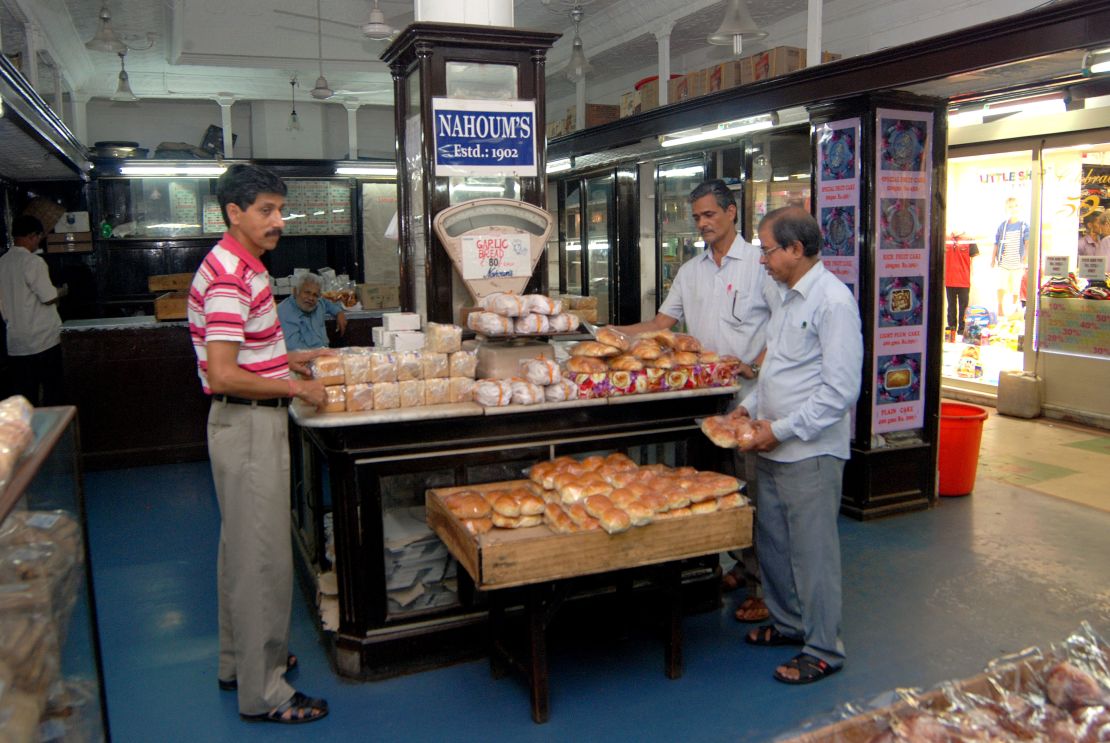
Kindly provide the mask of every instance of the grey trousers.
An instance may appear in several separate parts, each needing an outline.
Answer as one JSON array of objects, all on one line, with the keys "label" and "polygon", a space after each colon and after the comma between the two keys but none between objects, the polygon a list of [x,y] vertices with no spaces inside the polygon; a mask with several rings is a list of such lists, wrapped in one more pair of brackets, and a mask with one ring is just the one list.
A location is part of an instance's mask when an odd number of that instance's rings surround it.
[{"label": "grey trousers", "polygon": [[763,580],[764,598],[776,628],[785,635],[805,638],[804,651],[837,668],[843,664],[845,656],[840,634],[842,603],[841,567],[837,520],[841,498],[844,461],[827,454],[790,463],[779,463],[760,456],[758,462],[759,516],[756,522],[757,541]]},{"label": "grey trousers", "polygon": [[261,714],[289,700],[295,691],[282,677],[286,670],[292,594],[292,558],[289,484],[288,415],[287,409],[211,402],[207,433],[210,458],[221,518],[217,573],[219,616],[219,679],[238,681],[238,702],[240,714]]}]

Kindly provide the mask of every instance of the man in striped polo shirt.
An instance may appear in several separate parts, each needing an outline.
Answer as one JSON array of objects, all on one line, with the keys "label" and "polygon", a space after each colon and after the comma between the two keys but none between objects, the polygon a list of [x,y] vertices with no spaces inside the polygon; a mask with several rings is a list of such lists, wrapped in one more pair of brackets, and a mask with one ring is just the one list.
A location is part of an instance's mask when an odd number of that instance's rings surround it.
[{"label": "man in striped polo shirt", "polygon": [[287,650],[292,596],[292,558],[289,498],[288,401],[295,396],[319,408],[326,400],[321,382],[291,379],[290,368],[304,372],[303,364],[320,351],[287,353],[262,256],[276,247],[283,230],[282,208],[287,187],[277,175],[255,165],[236,164],[229,168],[218,180],[217,196],[228,230],[198,268],[189,293],[188,316],[202,387],[212,398],[208,422],[208,447],[221,518],[218,560],[219,653],[218,681],[221,689],[238,689],[238,707],[243,720],[285,723],[311,722],[327,715],[327,702],[296,692],[283,676],[296,662]]}]

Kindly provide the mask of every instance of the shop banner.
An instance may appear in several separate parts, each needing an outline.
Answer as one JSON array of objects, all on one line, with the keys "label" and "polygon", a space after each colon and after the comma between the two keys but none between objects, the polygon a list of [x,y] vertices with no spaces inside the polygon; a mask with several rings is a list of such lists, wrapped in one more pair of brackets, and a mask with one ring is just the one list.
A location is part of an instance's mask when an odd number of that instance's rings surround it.
[{"label": "shop banner", "polygon": [[823,124],[817,127],[817,214],[822,230],[822,260],[826,268],[844,282],[858,301],[859,297],[859,269],[860,145],[861,119],[857,117]]},{"label": "shop banner", "polygon": [[463,278],[467,280],[528,276],[532,276],[531,239],[530,234],[521,232],[484,235],[465,235],[461,237],[461,247],[463,271]]},{"label": "shop banner", "polygon": [[1041,297],[1038,310],[1038,350],[1110,358],[1110,302],[1103,300]]},{"label": "shop banner", "polygon": [[876,113],[875,218],[876,225],[874,363],[872,432],[880,433],[924,427],[924,379],[927,360],[925,322],[928,315],[929,279],[933,115],[928,112],[878,109]]},{"label": "shop banner", "polygon": [[433,110],[435,157],[435,171],[437,176],[463,176],[486,175],[509,176],[536,176],[535,101],[501,101],[441,98],[433,98]]}]

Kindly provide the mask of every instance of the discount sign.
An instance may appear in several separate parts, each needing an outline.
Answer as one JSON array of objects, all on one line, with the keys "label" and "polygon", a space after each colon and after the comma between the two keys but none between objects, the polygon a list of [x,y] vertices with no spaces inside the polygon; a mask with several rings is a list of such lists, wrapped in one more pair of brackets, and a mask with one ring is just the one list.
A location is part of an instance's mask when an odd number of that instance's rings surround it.
[{"label": "discount sign", "polygon": [[530,277],[532,270],[530,248],[530,238],[528,234],[514,232],[488,235],[468,235],[462,237],[463,278],[467,280],[515,277]]}]

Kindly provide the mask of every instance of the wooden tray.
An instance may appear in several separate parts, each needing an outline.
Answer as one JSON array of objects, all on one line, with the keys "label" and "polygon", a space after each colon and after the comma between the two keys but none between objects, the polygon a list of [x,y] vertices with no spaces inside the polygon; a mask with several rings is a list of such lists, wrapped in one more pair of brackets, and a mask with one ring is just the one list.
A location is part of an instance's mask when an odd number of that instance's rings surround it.
[{"label": "wooden tray", "polygon": [[491,590],[574,577],[678,560],[751,546],[753,511],[751,506],[660,521],[611,536],[602,530],[570,534],[556,534],[545,525],[523,529],[494,529],[476,538],[449,511],[442,501],[447,495],[463,490],[485,491],[526,486],[529,481],[519,480],[470,486],[432,489],[426,492],[427,522],[473,579],[478,589]]}]

